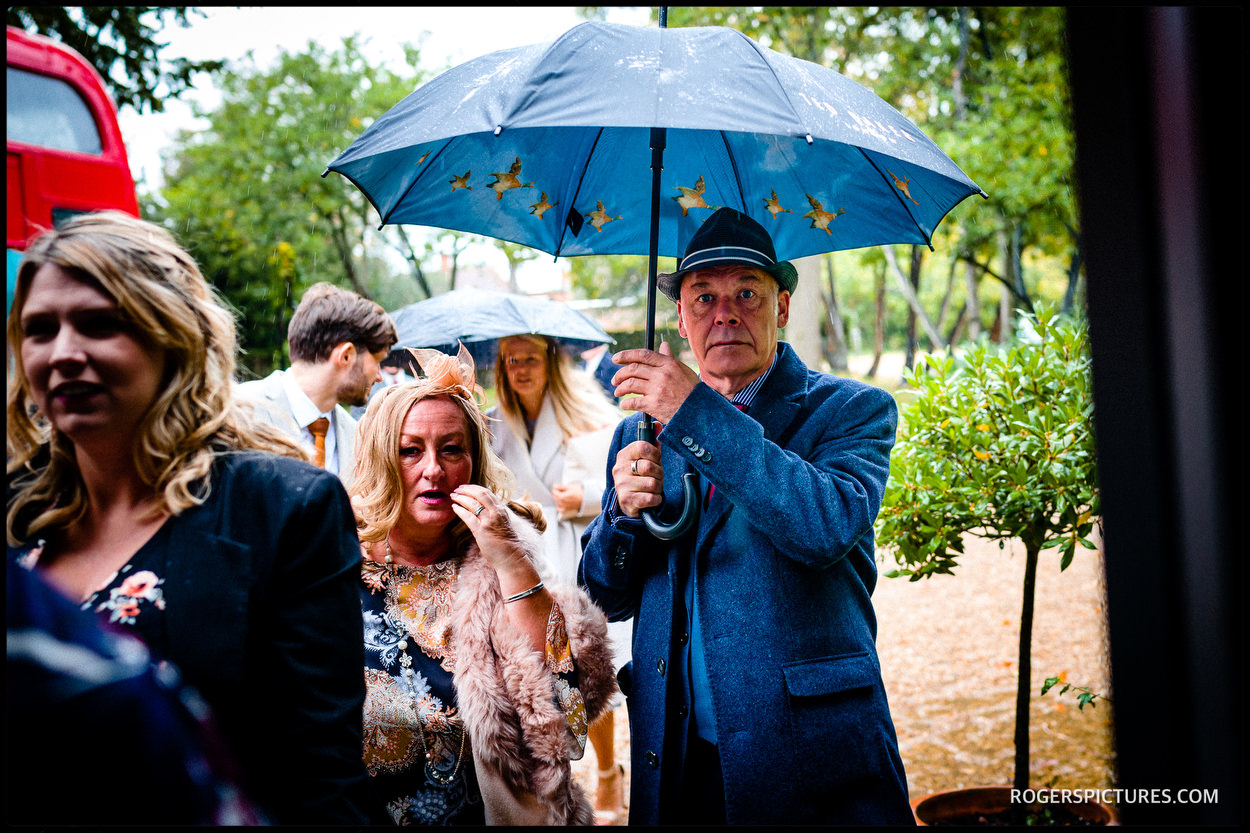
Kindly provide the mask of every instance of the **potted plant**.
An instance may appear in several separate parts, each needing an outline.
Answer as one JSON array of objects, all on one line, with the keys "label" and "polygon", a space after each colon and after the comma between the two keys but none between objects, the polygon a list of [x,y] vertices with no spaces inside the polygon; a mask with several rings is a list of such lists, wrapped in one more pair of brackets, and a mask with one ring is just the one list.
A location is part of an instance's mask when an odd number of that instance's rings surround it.
[{"label": "potted plant", "polygon": [[[967,348],[961,357],[922,357],[906,379],[917,395],[902,412],[899,438],[891,456],[891,471],[877,525],[877,543],[892,550],[899,567],[886,576],[907,576],[913,581],[955,572],[967,535],[1000,542],[1018,538],[1025,550],[1016,706],[1014,775],[1012,787],[979,788],[971,803],[982,816],[995,800],[1020,817],[1026,808],[1009,804],[1010,789],[1028,790],[1031,645],[1035,582],[1040,553],[1057,549],[1061,571],[1071,564],[1078,547],[1095,548],[1089,537],[1099,510],[1087,326],[1081,321],[1062,316],[1041,305],[1035,315],[1025,314],[1022,338],[1005,350],[981,341]],[[918,820],[926,823],[925,808],[916,802]]]}]

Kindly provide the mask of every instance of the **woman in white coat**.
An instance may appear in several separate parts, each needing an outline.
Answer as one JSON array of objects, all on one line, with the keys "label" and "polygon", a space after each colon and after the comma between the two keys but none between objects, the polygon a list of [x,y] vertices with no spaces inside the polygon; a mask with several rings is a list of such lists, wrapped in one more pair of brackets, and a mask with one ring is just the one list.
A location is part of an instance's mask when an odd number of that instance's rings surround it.
[{"label": "woman in white coat", "polygon": [[[542,505],[547,524],[544,539],[547,568],[561,582],[575,584],[581,552],[580,535],[599,512],[606,481],[606,460],[613,430],[622,416],[591,377],[579,370],[562,354],[554,338],[526,334],[501,338],[495,368],[496,406],[486,413],[494,418],[492,447],[515,475],[517,493]],[[599,777],[594,810],[600,823],[611,823],[622,810],[623,770],[614,757],[614,710],[609,710],[591,726],[589,736],[596,753]],[[630,622],[609,625],[617,668],[629,661]]]}]

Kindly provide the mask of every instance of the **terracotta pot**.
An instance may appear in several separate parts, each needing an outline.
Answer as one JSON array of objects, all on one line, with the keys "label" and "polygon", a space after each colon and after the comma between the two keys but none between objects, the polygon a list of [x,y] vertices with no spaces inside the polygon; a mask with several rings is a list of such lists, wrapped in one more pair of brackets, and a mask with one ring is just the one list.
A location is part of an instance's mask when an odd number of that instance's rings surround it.
[{"label": "terracotta pot", "polygon": [[[927,826],[948,819],[977,814],[989,814],[1001,812],[1009,808],[1012,788],[1008,786],[982,786],[935,792],[913,800],[911,806],[918,825]],[[1110,826],[1119,826],[1118,815],[1113,807],[1102,802],[1081,800],[1060,805],[1089,822]],[[1034,807],[1043,807],[1048,805],[1035,803]]]}]

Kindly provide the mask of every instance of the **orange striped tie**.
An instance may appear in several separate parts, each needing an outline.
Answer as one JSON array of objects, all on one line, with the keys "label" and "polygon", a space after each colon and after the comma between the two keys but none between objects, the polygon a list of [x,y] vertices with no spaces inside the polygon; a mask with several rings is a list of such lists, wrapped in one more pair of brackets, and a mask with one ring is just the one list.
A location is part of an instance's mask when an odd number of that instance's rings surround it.
[{"label": "orange striped tie", "polygon": [[325,448],[326,436],[329,425],[329,420],[325,417],[320,417],[309,424],[309,429],[313,435],[314,443],[314,454],[313,461],[316,466],[324,468],[325,464]]}]

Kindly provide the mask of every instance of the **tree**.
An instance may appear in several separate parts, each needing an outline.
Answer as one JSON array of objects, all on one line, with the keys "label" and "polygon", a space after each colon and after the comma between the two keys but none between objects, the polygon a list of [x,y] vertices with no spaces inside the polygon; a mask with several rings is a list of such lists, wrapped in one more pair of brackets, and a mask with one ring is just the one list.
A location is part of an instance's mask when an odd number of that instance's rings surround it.
[{"label": "tree", "polygon": [[190,85],[195,72],[216,72],[222,68],[223,61],[193,61],[183,58],[166,60],[160,54],[167,45],[157,39],[160,32],[171,20],[184,28],[189,25],[188,14],[204,12],[186,7],[135,7],[113,6],[76,7],[37,6],[33,7],[7,7],[6,24],[59,40],[83,55],[104,79],[119,107],[128,106],[139,112],[162,112],[167,99],[179,97]]},{"label": "tree", "polygon": [[332,53],[312,42],[303,53],[282,52],[270,69],[257,68],[250,58],[220,76],[222,103],[210,112],[195,111],[209,122],[207,130],[178,135],[172,155],[166,162],[158,216],[188,244],[210,280],[241,315],[247,367],[258,372],[284,363],[286,322],[307,285],[323,279],[343,285],[368,298],[391,277],[392,266],[382,257],[387,246],[402,249],[403,241],[395,231],[376,232],[376,214],[359,190],[337,175],[321,177],[326,165],[379,115],[412,90],[418,77],[416,49],[405,48],[412,76],[403,77],[369,64],[354,37],[349,37]]},{"label": "tree", "polygon": [[500,239],[494,239],[495,246],[506,256],[509,269],[509,290],[514,293],[520,292],[517,277],[517,273],[520,265],[525,262],[533,260],[543,254],[535,249],[524,245]]},{"label": "tree", "polygon": [[877,544],[892,551],[899,568],[886,576],[908,576],[913,581],[954,572],[967,535],[996,541],[1020,540],[1025,547],[1016,702],[1014,788],[1023,791],[1029,788],[1029,711],[1035,579],[1041,551],[1057,549],[1060,572],[1070,565],[1078,547],[1096,549],[1089,537],[1100,514],[1096,451],[1091,421],[1093,407],[1088,331],[1084,321],[1058,316],[1048,303],[1029,316],[1036,339],[1019,342],[1004,352],[979,340],[958,361],[953,357],[923,359],[908,379],[918,393],[903,412],[899,439],[890,457],[891,471],[877,524]]}]

